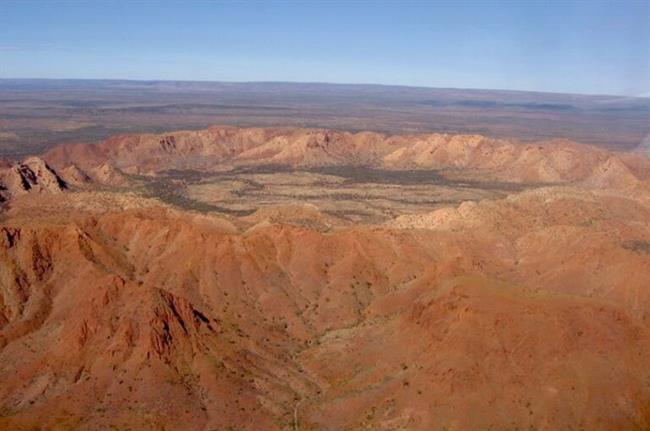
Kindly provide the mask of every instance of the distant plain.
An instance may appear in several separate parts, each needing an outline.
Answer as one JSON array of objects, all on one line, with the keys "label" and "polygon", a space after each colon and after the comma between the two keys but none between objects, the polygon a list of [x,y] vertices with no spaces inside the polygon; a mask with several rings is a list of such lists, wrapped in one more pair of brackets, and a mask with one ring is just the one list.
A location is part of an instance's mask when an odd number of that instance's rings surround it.
[{"label": "distant plain", "polygon": [[155,132],[184,129],[201,129],[213,125],[314,127],[352,131],[369,130],[397,134],[432,132],[475,134],[528,141],[563,138],[616,150],[627,151],[636,149],[650,133],[650,98],[632,98],[488,90],[468,90],[369,85],[277,83],[245,83],[89,80],[18,80],[0,79],[0,156],[13,158],[40,153],[57,144],[68,142],[96,142],[117,134]]}]

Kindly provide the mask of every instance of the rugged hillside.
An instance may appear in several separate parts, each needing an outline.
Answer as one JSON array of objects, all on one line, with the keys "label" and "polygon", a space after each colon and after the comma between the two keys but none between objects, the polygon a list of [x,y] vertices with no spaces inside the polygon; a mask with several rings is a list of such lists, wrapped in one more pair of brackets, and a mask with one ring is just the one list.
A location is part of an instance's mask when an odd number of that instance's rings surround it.
[{"label": "rugged hillside", "polygon": [[650,296],[645,288],[650,282],[650,208],[632,200],[577,192],[540,191],[501,201],[462,206],[428,229],[349,227],[325,233],[305,227],[271,223],[243,231],[218,220],[158,207],[120,212],[67,210],[43,195],[39,207],[58,206],[58,216],[34,217],[29,196],[17,200],[2,228],[0,342],[0,403],[5,430],[60,424],[86,429],[110,425],[143,429],[243,429],[441,429],[452,426],[462,429],[484,426],[550,429],[580,427],[591,429],[644,428],[650,425],[649,361],[650,357]]},{"label": "rugged hillside", "polygon": [[[650,429],[650,198],[648,160],[640,156],[610,153],[564,141],[525,145],[473,136],[352,134],[314,130],[213,128],[207,131],[113,138],[97,146],[64,146],[36,159],[1,166],[7,201],[0,218],[0,429],[285,430]],[[277,207],[267,203],[263,195],[250,195],[258,210],[249,214],[216,205],[192,207],[190,198],[169,188],[186,189],[190,177],[197,179],[194,195],[220,192],[235,202],[268,185],[290,202]],[[357,208],[385,206],[389,221],[356,223],[336,212],[303,201],[305,190],[322,195],[336,210],[337,194],[350,189]],[[291,167],[355,165],[364,182],[352,184],[335,170],[292,172]],[[206,172],[245,172],[206,183]],[[446,174],[423,189],[416,183],[430,179],[432,167]],[[466,191],[484,175],[481,187],[497,187],[496,193]],[[272,163],[290,166],[276,171],[247,169]],[[523,184],[491,181],[506,178]]]}]

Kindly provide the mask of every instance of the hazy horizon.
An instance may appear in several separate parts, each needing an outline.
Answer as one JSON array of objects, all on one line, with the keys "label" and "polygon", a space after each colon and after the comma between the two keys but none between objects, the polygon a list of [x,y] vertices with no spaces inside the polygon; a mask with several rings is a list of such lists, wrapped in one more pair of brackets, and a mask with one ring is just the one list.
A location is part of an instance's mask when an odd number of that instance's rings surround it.
[{"label": "hazy horizon", "polygon": [[650,98],[650,93],[637,95],[621,95],[601,93],[586,93],[551,91],[527,90],[500,88],[466,87],[441,87],[421,85],[395,84],[389,84],[370,82],[338,82],[316,81],[299,81],[261,80],[241,81],[233,80],[185,79],[154,79],[106,78],[54,78],[32,77],[0,77],[0,82],[5,81],[74,81],[117,82],[167,83],[226,84],[252,84],[271,85],[275,84],[288,85],[311,85],[334,86],[350,86],[387,87],[417,89],[471,91],[501,92],[508,93],[534,93],[556,95],[578,96],[611,97],[619,99],[645,99]]},{"label": "hazy horizon", "polygon": [[478,89],[644,97],[650,94],[650,56],[647,49],[650,38],[650,3],[641,1],[609,2],[516,3],[500,2],[375,3],[351,2],[280,3],[168,2],[161,4],[145,2],[26,2],[6,1],[0,7],[0,79],[77,79],[226,82],[266,82],[385,85],[433,88]]}]

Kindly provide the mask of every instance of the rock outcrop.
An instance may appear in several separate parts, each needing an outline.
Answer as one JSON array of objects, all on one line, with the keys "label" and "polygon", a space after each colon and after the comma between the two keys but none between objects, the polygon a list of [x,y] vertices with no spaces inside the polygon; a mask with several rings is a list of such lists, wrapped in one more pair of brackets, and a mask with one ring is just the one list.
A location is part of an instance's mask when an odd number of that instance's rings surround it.
[{"label": "rock outcrop", "polygon": [[10,165],[0,169],[0,195],[6,200],[12,196],[30,193],[60,193],[68,188],[68,184],[43,160],[37,157],[29,157],[21,162]]}]

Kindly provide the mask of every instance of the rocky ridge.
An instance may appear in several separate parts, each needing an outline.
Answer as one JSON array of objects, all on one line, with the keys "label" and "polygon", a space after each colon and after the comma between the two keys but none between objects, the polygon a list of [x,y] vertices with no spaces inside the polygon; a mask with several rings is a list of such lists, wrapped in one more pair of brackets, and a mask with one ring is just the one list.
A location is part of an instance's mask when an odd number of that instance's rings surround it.
[{"label": "rocky ridge", "polygon": [[214,127],[203,131],[184,131],[161,135],[129,135],[112,138],[96,145],[75,144],[59,146],[45,154],[44,158],[55,167],[62,168],[74,163],[83,169],[94,169],[106,163],[126,173],[150,175],[169,170],[193,170],[212,171],[235,167],[265,165],[284,165],[294,167],[339,166],[367,166],[397,170],[418,169],[434,169],[476,172],[485,178],[524,182],[568,183],[579,182],[593,183],[601,186],[633,186],[650,181],[649,159],[639,155],[614,153],[564,140],[526,144],[474,135],[459,135],[437,134],[392,136],[368,132],[353,133],[313,129],[272,129],[221,127]]},{"label": "rocky ridge", "polygon": [[[101,144],[62,146],[39,158],[1,165],[3,192],[9,201],[0,224],[0,421],[0,429],[222,429],[273,430],[616,429],[650,428],[650,291],[650,204],[648,160],[640,156],[608,152],[564,141],[527,145],[475,136],[427,135],[407,137],[366,133],[351,134],[317,130],[212,128],[207,131],[113,138]],[[248,215],[190,211],[128,189],[136,175],[157,176],[170,169],[224,170],[271,163],[299,167],[347,164],[395,170],[442,169],[448,174],[512,179],[535,186],[499,198],[465,202],[430,211],[399,216],[383,224],[353,224],[306,203],[264,208]]]}]

